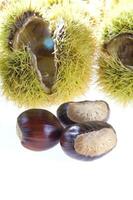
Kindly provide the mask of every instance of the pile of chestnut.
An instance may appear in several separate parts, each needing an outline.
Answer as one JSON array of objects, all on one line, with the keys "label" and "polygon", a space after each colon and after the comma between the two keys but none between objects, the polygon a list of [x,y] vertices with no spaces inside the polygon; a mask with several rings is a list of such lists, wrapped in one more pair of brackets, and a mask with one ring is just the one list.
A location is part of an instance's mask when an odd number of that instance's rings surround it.
[{"label": "pile of chestnut", "polygon": [[70,156],[77,159],[84,160],[92,160],[102,156],[112,150],[116,146],[117,142],[117,138],[116,133],[114,129],[111,125],[106,122],[109,118],[110,110],[109,105],[104,101],[82,101],[80,102],[68,102],[61,105],[59,107],[57,110],[57,117],[50,112],[46,110],[42,109],[31,109],[27,110],[18,116],[17,121],[17,132],[21,141],[21,144],[25,147],[32,150],[39,151],[46,150],[56,145],[60,141],[61,146],[65,153]]}]

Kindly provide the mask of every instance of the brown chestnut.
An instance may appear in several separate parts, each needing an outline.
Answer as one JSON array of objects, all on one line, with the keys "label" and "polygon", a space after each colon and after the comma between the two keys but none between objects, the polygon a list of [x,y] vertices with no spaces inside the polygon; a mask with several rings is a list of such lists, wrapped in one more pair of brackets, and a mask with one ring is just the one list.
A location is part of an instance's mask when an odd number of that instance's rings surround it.
[{"label": "brown chestnut", "polygon": [[100,157],[104,155],[110,151],[116,146],[117,142],[117,137],[115,131],[111,125],[105,122],[90,122],[86,124],[78,124],[67,127],[61,137],[60,142],[62,148],[66,154],[73,158],[75,158],[81,160],[93,160]]},{"label": "brown chestnut", "polygon": [[109,116],[110,110],[109,105],[104,101],[100,100],[98,101],[88,101],[72,102],[68,102],[61,105],[59,107],[57,110],[57,115],[60,120],[61,121],[64,126],[65,124],[65,126],[74,124],[78,123],[83,124],[92,121],[105,121],[107,120]]},{"label": "brown chestnut", "polygon": [[54,146],[58,143],[62,133],[63,129],[60,123],[56,117],[53,114],[46,110],[40,109],[30,109],[28,110],[27,110],[18,116],[17,121],[17,132],[21,141],[21,144],[28,149],[37,151],[46,150]]}]

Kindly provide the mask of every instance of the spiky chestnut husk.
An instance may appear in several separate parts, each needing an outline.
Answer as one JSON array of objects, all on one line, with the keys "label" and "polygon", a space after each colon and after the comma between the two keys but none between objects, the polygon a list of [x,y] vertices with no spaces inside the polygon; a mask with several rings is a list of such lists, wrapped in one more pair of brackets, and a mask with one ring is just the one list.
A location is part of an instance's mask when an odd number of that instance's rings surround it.
[{"label": "spiky chestnut husk", "polygon": [[117,8],[117,16],[115,12],[114,11],[114,15],[110,20],[105,26],[103,33],[102,47],[101,50],[99,61],[99,67],[97,72],[99,77],[98,79],[98,83],[102,89],[112,97],[114,97],[118,102],[125,103],[123,104],[128,103],[133,100],[133,64],[132,60],[133,50],[133,16],[133,11],[128,9],[124,11],[120,11]]},{"label": "spiky chestnut husk", "polygon": [[[127,5],[127,3],[132,3],[132,0],[111,0],[112,7],[113,6],[114,6],[118,5],[116,6],[120,5],[121,6],[123,4]],[[109,0],[107,0],[107,1],[108,1]]]},{"label": "spiky chestnut husk", "polygon": [[[38,8],[37,1],[33,6],[28,4],[24,1],[19,1],[19,3],[12,4],[8,8],[3,11],[3,16],[4,24],[0,23],[2,25],[0,33],[0,39],[1,45],[0,50],[1,54],[0,61],[0,73],[2,81],[3,93],[11,100],[15,101],[18,105],[22,106],[36,106],[46,104],[55,104],[72,99],[73,97],[78,96],[84,93],[88,88],[88,84],[90,80],[92,70],[91,67],[96,44],[96,40],[93,34],[91,25],[92,25],[91,19],[88,14],[85,20],[84,12],[80,9],[80,5],[74,6],[77,4],[69,4],[65,3],[61,5],[59,4],[49,7],[48,1],[45,8],[48,8],[47,13],[44,6],[44,2],[39,1],[39,8],[43,4],[43,9]],[[52,89],[52,94],[46,94],[42,86],[39,81],[39,79],[34,70],[29,53],[26,49],[18,49],[13,52],[9,46],[8,39],[12,28],[19,16],[24,16],[22,15],[28,11],[29,12],[39,13],[39,17],[40,16],[48,21],[50,25],[50,29],[53,34],[53,38],[56,42],[56,61],[58,68],[57,78],[53,88]],[[60,21],[59,15],[64,24],[63,29],[63,35],[59,37],[55,34],[54,35],[57,25]],[[77,12],[78,9],[81,12]],[[90,18],[90,24],[88,23]]]},{"label": "spiky chestnut husk", "polygon": [[8,0],[2,0],[4,1],[1,0],[0,5],[0,11],[4,9],[10,1]]}]

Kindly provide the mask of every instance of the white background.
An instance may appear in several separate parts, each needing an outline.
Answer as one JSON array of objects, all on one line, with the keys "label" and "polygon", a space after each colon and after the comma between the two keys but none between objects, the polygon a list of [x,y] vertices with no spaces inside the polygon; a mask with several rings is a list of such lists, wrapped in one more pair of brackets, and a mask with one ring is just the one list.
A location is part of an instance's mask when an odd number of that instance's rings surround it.
[{"label": "white background", "polygon": [[[118,137],[118,143],[116,148],[108,154],[100,159],[90,162],[77,161],[65,155],[61,149],[59,144],[50,150],[42,152],[34,152],[22,147],[16,133],[16,122],[17,116],[25,109],[20,109],[10,102],[7,102],[4,97],[0,97],[0,200],[55,200],[53,199],[62,200],[122,200],[133,200],[133,104],[125,107],[106,97],[94,85],[86,95],[76,100],[98,100],[102,99],[107,101],[109,103],[111,111],[109,122],[115,129]],[[54,113],[56,113],[57,106],[46,108]]]},{"label": "white background", "polygon": [[[113,125],[117,133],[118,139],[117,147],[111,152],[105,156],[97,160],[90,162],[77,161],[65,155],[59,145],[58,145],[50,150],[41,152],[37,152],[31,151],[22,147],[16,133],[16,117],[25,109],[20,109],[10,102],[5,101],[3,97],[0,98],[0,200],[55,200],[53,199],[64,200],[72,199],[76,200],[80,199],[87,200],[114,200],[118,199],[129,200],[133,200],[133,105],[131,105],[124,107],[118,104],[109,98],[105,97],[104,94],[97,90],[95,86],[93,86],[86,95],[77,100],[82,100],[90,99],[88,100],[102,99],[107,101],[110,105],[111,111],[109,122]],[[56,107],[47,108],[55,114],[57,107]]]}]

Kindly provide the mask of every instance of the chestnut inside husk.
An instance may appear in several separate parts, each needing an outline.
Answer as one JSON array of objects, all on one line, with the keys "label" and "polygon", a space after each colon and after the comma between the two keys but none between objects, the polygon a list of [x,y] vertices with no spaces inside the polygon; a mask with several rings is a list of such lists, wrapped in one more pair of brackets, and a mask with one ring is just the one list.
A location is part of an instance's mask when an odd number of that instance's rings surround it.
[{"label": "chestnut inside husk", "polygon": [[26,49],[30,55],[31,57],[31,62],[34,69],[43,88],[46,93],[50,93],[52,92],[52,88],[55,82],[56,78],[57,68],[55,60],[55,53],[54,55],[55,48],[55,44],[50,32],[48,22],[43,19],[41,15],[37,12],[28,11],[23,13],[23,15],[19,17],[15,24],[11,29],[10,34],[8,39],[8,43],[11,50],[15,50]]},{"label": "chestnut inside husk", "polygon": [[17,132],[21,141],[21,144],[25,147],[31,150],[39,151],[46,150],[54,146],[58,143],[60,138],[63,131],[63,129],[60,123],[56,117],[53,114],[46,110],[40,109],[29,109],[31,110],[27,110],[18,116],[17,121]]},{"label": "chestnut inside husk", "polygon": [[105,51],[110,55],[114,57],[115,57],[121,61],[123,65],[132,69],[133,69],[133,34],[131,33],[121,33],[111,39],[108,43],[105,43],[103,47],[104,47],[104,51]]},{"label": "chestnut inside husk", "polygon": [[78,124],[67,127],[64,131],[61,137],[60,142],[62,148],[65,153],[69,156],[76,159],[81,160],[93,160],[98,158],[104,155],[110,151],[116,146],[117,142],[117,137],[115,131],[111,125],[105,122],[98,122],[94,121],[96,122],[90,122],[86,124]]}]

